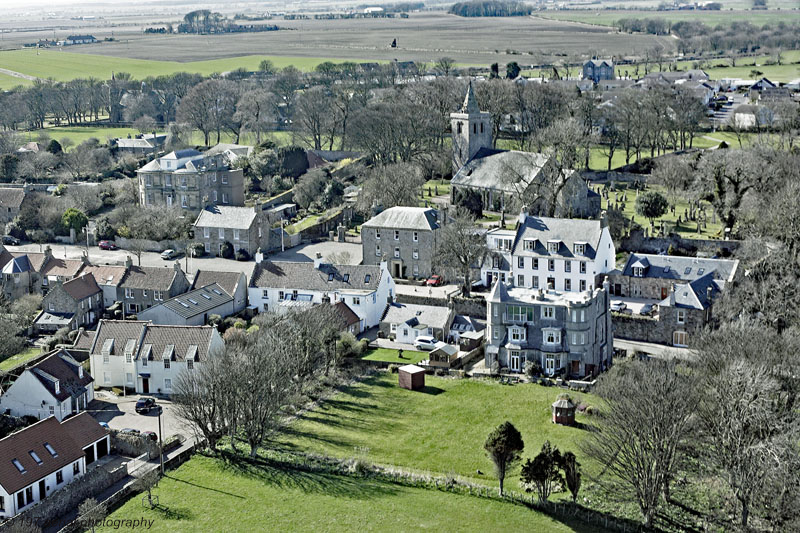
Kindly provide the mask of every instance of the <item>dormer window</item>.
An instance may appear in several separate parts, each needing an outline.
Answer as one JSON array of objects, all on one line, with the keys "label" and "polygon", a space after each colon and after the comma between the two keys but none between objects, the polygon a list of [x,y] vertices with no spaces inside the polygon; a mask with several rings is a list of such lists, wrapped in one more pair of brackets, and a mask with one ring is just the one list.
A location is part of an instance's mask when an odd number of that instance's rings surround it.
[{"label": "dormer window", "polygon": [[523,249],[526,251],[533,251],[535,247],[535,240],[524,240],[523,245]]},{"label": "dormer window", "polygon": [[585,243],[575,243],[574,246],[573,250],[574,254],[579,255],[585,255],[586,245]]},{"label": "dormer window", "polygon": [[559,251],[560,245],[560,241],[556,240],[549,240],[547,244],[547,249],[549,253],[556,253]]},{"label": "dormer window", "polygon": [[643,277],[644,271],[643,267],[633,267],[632,269],[634,278],[635,277]]},{"label": "dormer window", "polygon": [[561,334],[560,330],[554,329],[543,329],[543,340],[544,344],[551,345],[557,345],[561,343]]}]

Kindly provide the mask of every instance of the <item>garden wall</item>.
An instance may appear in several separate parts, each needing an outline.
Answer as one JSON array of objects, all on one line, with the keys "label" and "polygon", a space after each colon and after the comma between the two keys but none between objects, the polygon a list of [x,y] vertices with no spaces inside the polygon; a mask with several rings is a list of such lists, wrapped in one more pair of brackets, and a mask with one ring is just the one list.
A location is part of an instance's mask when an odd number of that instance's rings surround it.
[{"label": "garden wall", "polygon": [[41,527],[74,509],[85,499],[93,497],[127,476],[127,468],[124,465],[108,470],[101,466],[97,467],[58,490],[54,492],[42,501],[8,521],[2,524],[2,530],[6,529],[13,525],[19,526],[32,523]]},{"label": "garden wall", "polygon": [[115,430],[111,430],[111,436],[112,450],[119,454],[131,457],[137,457],[143,454],[147,454],[150,459],[158,457],[159,451],[157,442],[137,434],[123,434]]},{"label": "garden wall", "polygon": [[[170,241],[172,240],[157,241],[138,239],[136,244],[141,243],[145,251],[152,252],[160,252],[169,249],[183,251],[186,243],[181,241]],[[130,239],[118,236],[117,235],[115,242],[119,248],[126,250],[131,250],[131,242],[135,239]]]},{"label": "garden wall", "polygon": [[648,253],[655,253],[666,252],[671,247],[691,254],[702,253],[712,255],[721,252],[723,256],[733,252],[740,246],[741,241],[735,240],[705,239],[691,239],[683,238],[676,234],[671,234],[666,237],[645,237],[643,231],[632,231],[629,236],[622,239],[617,247],[617,251]]}]

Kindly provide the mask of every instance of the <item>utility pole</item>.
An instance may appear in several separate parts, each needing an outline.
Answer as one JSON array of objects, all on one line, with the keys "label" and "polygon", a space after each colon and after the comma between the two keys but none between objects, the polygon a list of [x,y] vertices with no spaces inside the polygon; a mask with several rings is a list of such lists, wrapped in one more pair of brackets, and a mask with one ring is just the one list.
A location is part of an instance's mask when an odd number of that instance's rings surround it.
[{"label": "utility pole", "polygon": [[159,444],[160,468],[161,475],[163,478],[164,474],[163,448],[161,417],[163,409],[162,406],[158,405],[158,410]]}]

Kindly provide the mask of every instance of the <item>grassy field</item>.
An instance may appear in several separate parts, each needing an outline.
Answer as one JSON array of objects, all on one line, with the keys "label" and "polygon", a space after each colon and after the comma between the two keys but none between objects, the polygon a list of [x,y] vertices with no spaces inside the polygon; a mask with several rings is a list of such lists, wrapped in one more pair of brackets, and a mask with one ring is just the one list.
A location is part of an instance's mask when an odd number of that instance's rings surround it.
[{"label": "grassy field", "polygon": [[398,354],[398,350],[385,348],[375,348],[367,351],[361,358],[365,360],[389,362],[403,364],[414,364],[424,359],[427,359],[427,353],[425,352],[410,350],[403,350],[403,359],[399,359]]},{"label": "grassy field", "polygon": [[[366,460],[443,474],[455,474],[485,484],[497,484],[491,464],[483,449],[485,438],[492,429],[508,419],[519,429],[525,442],[525,457],[533,457],[547,438],[562,451],[571,450],[584,462],[578,445],[587,435],[587,430],[551,424],[551,407],[560,390],[531,384],[503,385],[495,382],[449,379],[426,376],[425,391],[410,391],[397,387],[397,374],[384,373],[347,388],[318,409],[305,415],[290,427],[279,443],[293,449],[318,452],[340,457],[353,457],[356,448],[368,450]],[[516,490],[520,472],[518,467],[508,474],[507,486]],[[579,400],[585,396],[574,393],[573,398]]]},{"label": "grassy field", "polygon": [[613,26],[617,20],[628,18],[641,18],[666,19],[672,22],[685,21],[698,21],[713,26],[721,24],[728,25],[734,22],[750,22],[757,26],[776,23],[800,18],[800,12],[796,11],[771,10],[763,11],[737,10],[713,11],[672,11],[581,9],[560,11],[547,11],[536,15],[545,19],[576,22],[606,26]]},{"label": "grassy field", "polygon": [[[521,506],[439,491],[407,487],[379,481],[332,475],[281,470],[267,467],[244,469],[205,456],[196,456],[162,479],[154,493],[159,499],[159,507],[152,510],[143,506],[139,496],[135,496],[109,516],[109,520],[153,519],[152,532],[261,531],[329,532],[375,531],[544,531],[557,533],[574,531],[589,532],[594,528],[582,527],[574,528]],[[97,531],[115,531],[112,526]]]},{"label": "grassy field", "polygon": [[[0,52],[0,67],[44,79],[52,78],[58,81],[66,81],[77,78],[87,78],[110,79],[112,73],[126,72],[136,79],[182,72],[196,73],[206,75],[225,72],[241,68],[255,71],[262,60],[271,60],[276,67],[282,68],[291,65],[305,71],[312,70],[320,63],[326,61],[341,62],[346,60],[333,58],[286,57],[279,56],[251,55],[202,61],[183,62],[139,59],[98,55],[55,50],[24,49]],[[0,79],[4,84],[8,80]],[[5,76],[14,80],[19,79]]]},{"label": "grassy field", "polygon": [[37,347],[31,347],[25,349],[17,354],[10,357],[0,362],[0,371],[7,371],[18,365],[26,362],[41,354],[41,350]]}]

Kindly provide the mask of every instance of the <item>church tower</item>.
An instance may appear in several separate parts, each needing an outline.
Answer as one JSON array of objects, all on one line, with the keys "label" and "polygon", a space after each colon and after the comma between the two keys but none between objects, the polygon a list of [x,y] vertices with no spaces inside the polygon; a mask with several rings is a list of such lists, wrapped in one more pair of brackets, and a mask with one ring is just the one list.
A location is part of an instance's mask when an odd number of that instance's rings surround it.
[{"label": "church tower", "polygon": [[465,164],[482,148],[492,148],[492,127],[490,114],[479,110],[471,80],[462,107],[458,112],[450,114],[453,145],[453,173],[457,172]]}]

